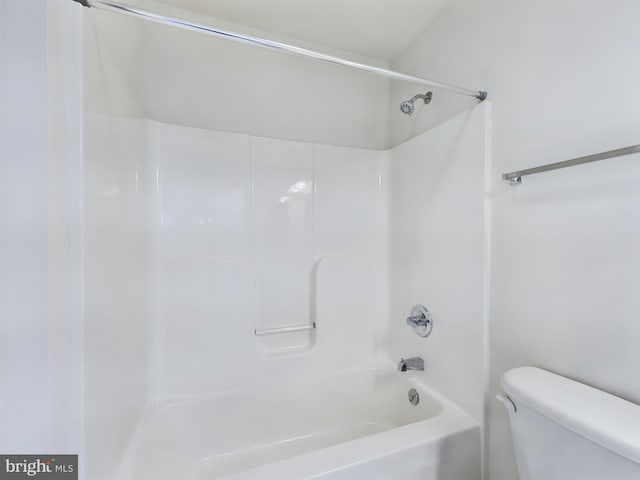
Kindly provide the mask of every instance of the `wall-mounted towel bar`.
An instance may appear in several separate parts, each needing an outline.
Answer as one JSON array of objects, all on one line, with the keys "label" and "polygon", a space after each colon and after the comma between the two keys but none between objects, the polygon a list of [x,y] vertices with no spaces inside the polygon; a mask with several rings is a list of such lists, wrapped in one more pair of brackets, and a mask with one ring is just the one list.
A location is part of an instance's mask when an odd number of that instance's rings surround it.
[{"label": "wall-mounted towel bar", "polygon": [[550,171],[583,164],[632,154],[636,153],[640,153],[640,145],[636,145],[627,147],[590,155],[545,165],[504,174],[502,175],[502,179],[508,181],[513,185],[521,184],[524,176]]},{"label": "wall-mounted towel bar", "polygon": [[295,332],[308,330],[312,330],[316,329],[316,325],[314,321],[314,323],[306,325],[289,326],[283,327],[264,329],[254,329],[254,335],[259,336],[276,334],[285,333],[291,333]]}]

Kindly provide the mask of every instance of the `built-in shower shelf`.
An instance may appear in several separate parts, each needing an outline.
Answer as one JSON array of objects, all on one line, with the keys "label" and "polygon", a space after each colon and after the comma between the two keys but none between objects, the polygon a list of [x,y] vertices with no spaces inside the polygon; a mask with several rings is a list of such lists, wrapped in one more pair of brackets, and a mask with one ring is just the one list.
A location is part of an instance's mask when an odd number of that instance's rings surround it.
[{"label": "built-in shower shelf", "polygon": [[285,333],[290,333],[311,330],[315,330],[316,326],[315,321],[314,323],[305,325],[287,326],[274,328],[260,329],[254,329],[254,334],[257,336],[271,335]]}]

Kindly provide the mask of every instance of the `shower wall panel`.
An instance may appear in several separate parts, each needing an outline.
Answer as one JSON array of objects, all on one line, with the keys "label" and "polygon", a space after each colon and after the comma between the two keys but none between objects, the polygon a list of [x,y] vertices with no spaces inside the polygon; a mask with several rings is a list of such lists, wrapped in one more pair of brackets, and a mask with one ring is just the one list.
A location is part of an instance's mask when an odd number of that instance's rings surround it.
[{"label": "shower wall panel", "polygon": [[[487,116],[489,105],[485,103],[451,119],[394,149],[391,170],[390,268],[391,278],[391,348],[394,358],[418,355],[425,359],[425,378],[429,385],[460,406],[482,425],[484,414],[486,309],[488,224],[485,194]],[[419,337],[404,322],[413,304],[424,304],[431,312],[434,319],[433,331],[428,338]]]},{"label": "shower wall panel", "polygon": [[149,338],[147,228],[147,204],[143,121],[138,119],[129,119],[93,114],[87,114],[85,120],[84,205],[85,383],[86,479],[113,478],[114,471],[147,401],[149,374],[148,352]]},{"label": "shower wall panel", "polygon": [[[252,185],[252,229],[251,233],[255,291],[254,320],[257,329],[274,328],[313,323],[311,308],[311,287],[313,259],[313,175],[314,145],[261,138],[251,138]],[[313,345],[314,335],[307,331],[260,336],[258,346],[266,352],[275,352],[281,348],[305,349]]]},{"label": "shower wall panel", "polygon": [[154,393],[202,393],[223,388],[235,380],[236,368],[219,368],[228,363],[233,354],[249,359],[253,354],[254,346],[251,329],[242,329],[251,312],[251,272],[249,266],[251,244],[250,204],[251,194],[249,137],[151,122],[147,124],[148,162],[154,187],[150,200],[152,234],[150,240],[152,261],[151,265],[152,303],[154,310],[153,335]]},{"label": "shower wall panel", "polygon": [[[293,375],[325,374],[375,362],[377,335],[382,335],[386,314],[386,180],[388,153],[269,139],[147,121],[147,161],[150,184],[150,265],[152,320],[152,398],[212,393],[259,382],[276,382]],[[311,326],[315,322],[317,330],[256,336],[255,330],[304,325]]]}]

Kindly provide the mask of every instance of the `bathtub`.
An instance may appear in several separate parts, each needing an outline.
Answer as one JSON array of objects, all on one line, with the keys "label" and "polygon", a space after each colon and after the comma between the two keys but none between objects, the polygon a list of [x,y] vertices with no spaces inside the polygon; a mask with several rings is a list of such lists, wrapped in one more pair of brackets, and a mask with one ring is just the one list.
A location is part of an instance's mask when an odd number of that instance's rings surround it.
[{"label": "bathtub", "polygon": [[[304,382],[297,381],[295,387],[284,384],[266,386],[260,389],[227,392],[211,396],[165,399],[148,408],[127,450],[118,480],[265,480],[326,479],[476,480],[481,478],[479,426],[471,417],[417,381],[419,374],[376,370],[362,370]],[[418,390],[420,401],[415,407],[407,398],[410,388]]]}]

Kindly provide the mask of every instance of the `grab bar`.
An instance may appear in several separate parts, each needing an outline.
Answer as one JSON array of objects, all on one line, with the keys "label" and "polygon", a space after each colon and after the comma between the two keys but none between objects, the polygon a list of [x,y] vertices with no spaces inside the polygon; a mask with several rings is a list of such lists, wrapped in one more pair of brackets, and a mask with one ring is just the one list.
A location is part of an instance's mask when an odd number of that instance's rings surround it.
[{"label": "grab bar", "polygon": [[283,333],[289,333],[308,330],[312,330],[316,329],[316,323],[314,322],[310,325],[305,325],[289,326],[273,328],[263,329],[254,329],[254,334],[257,336],[269,335]]},{"label": "grab bar", "polygon": [[621,156],[630,155],[636,153],[640,153],[640,145],[636,145],[608,151],[567,160],[527,169],[508,173],[502,175],[502,179],[510,182],[511,185],[517,185],[522,183],[522,177],[525,176],[569,167],[588,163]]}]

